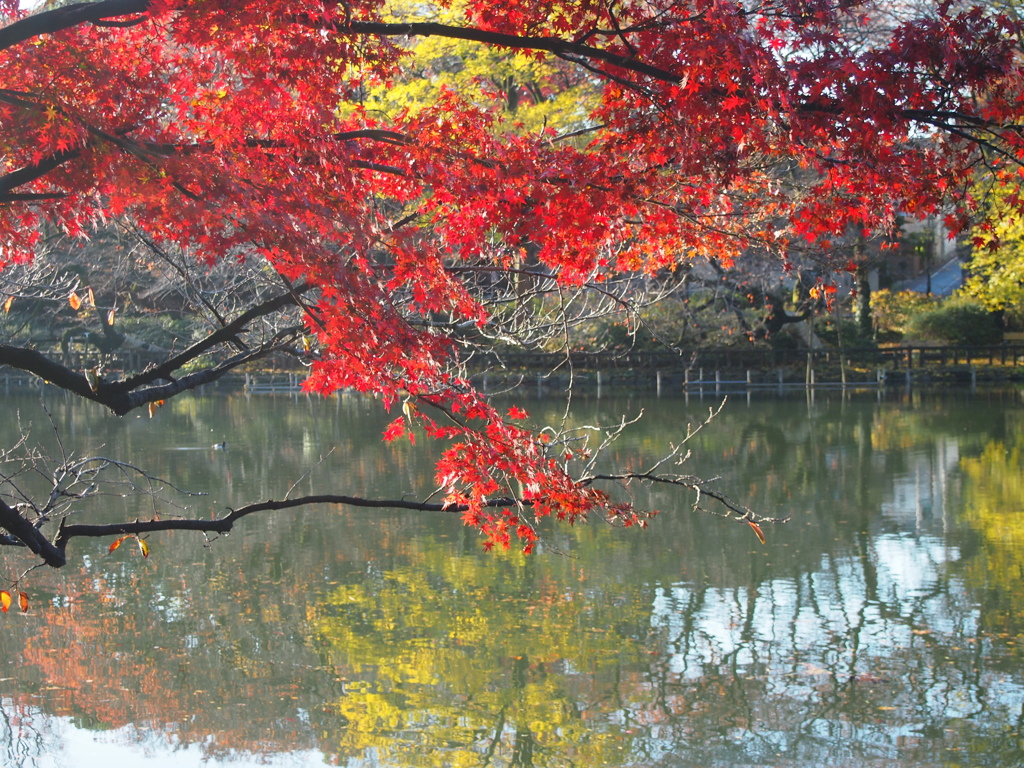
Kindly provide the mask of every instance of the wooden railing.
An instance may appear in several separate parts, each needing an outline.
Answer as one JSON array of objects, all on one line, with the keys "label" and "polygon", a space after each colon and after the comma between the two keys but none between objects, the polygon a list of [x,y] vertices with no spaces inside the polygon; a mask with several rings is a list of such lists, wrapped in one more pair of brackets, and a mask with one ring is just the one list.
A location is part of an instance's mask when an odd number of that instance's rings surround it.
[{"label": "wooden railing", "polygon": [[[651,386],[674,388],[737,386],[744,388],[791,385],[829,385],[838,382],[883,385],[897,374],[905,382],[943,379],[968,381],[1024,378],[1024,341],[990,346],[934,346],[912,345],[882,348],[833,348],[810,351],[755,348],[711,348],[673,352],[668,350],[619,353],[572,352],[569,366],[563,353],[512,352],[479,354],[472,361],[473,378],[484,388],[536,382],[536,387],[568,386],[570,369],[577,384],[598,386]],[[103,358],[106,375],[118,375],[121,364],[130,372],[143,362],[112,354]],[[9,390],[12,385],[33,383],[32,379],[12,369],[0,368],[0,391]],[[246,377],[246,391],[283,391],[277,381],[265,381],[266,376]],[[96,356],[76,355],[65,363],[82,368],[96,364]],[[286,390],[297,391],[296,374],[292,374]]]},{"label": "wooden railing", "polygon": [[[881,348],[859,348],[804,350],[721,348],[686,350],[679,352],[663,351],[615,353],[573,352],[568,356],[572,366],[577,371],[660,371],[668,373],[699,370],[746,371],[770,371],[781,368],[810,365],[817,368],[839,366],[840,361],[850,367],[894,370],[982,366],[1024,366],[1024,344],[1004,344],[991,346],[927,346],[915,345]],[[483,356],[476,363],[481,368],[530,371],[548,371],[567,362],[565,353],[510,352]]]}]

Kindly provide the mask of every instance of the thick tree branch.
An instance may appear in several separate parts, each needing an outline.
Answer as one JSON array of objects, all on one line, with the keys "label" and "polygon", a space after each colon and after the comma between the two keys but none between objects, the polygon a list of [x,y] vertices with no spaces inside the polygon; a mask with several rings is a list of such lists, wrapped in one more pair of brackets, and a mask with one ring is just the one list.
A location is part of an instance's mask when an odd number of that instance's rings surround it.
[{"label": "thick tree branch", "polygon": [[[302,284],[290,292],[277,295],[253,307],[226,325],[177,355],[136,375],[120,381],[91,383],[84,374],[66,367],[35,350],[0,344],[0,364],[30,373],[62,389],[105,406],[118,415],[123,415],[135,409],[215,381],[230,371],[247,362],[263,357],[280,346],[273,342],[238,354],[212,367],[177,378],[173,377],[174,372],[219,345],[229,342],[243,332],[252,321],[296,304],[298,296],[312,289],[312,284]],[[153,385],[161,380],[167,383]]]},{"label": "thick tree branch", "polygon": [[50,193],[17,193],[12,190],[41,178],[48,174],[65,163],[80,156],[80,149],[70,149],[62,151],[56,152],[41,160],[38,164],[24,167],[6,174],[0,177],[0,205],[17,201],[44,199],[50,199],[61,196],[60,192]]},{"label": "thick tree branch", "polygon": [[[61,525],[53,546],[63,555],[69,540],[78,537],[103,537],[123,535],[136,535],[161,531],[184,530],[208,533],[228,533],[238,520],[255,513],[287,510],[321,504],[381,509],[400,509],[412,511],[459,513],[466,511],[467,507],[460,505],[446,505],[438,503],[412,501],[404,499],[369,499],[344,495],[322,494],[282,500],[270,500],[243,506],[215,519],[167,519],[93,525],[81,524]],[[513,499],[492,499],[483,506],[490,508],[516,506],[531,506],[532,502]],[[0,525],[4,526],[4,519],[0,515]]]},{"label": "thick tree branch", "polygon": [[461,27],[432,22],[419,22],[397,23],[354,21],[344,25],[335,25],[334,30],[340,34],[364,35],[368,34],[386,37],[426,37],[435,36],[469,41],[513,49],[546,51],[558,55],[565,55],[595,60],[661,81],[679,83],[682,77],[675,73],[639,60],[632,55],[622,55],[606,50],[556,37],[513,35],[467,27]]},{"label": "thick tree branch", "polygon": [[[36,554],[48,565],[55,568],[59,568],[66,564],[66,560],[63,549],[52,544],[43,536],[41,532],[17,511],[0,499],[0,527],[7,531],[21,544],[27,547]],[[15,543],[8,540],[0,543]]]},{"label": "thick tree branch", "polygon": [[[163,400],[212,382],[241,365],[268,353],[273,348],[263,348],[238,355],[214,367],[183,376],[164,384],[146,387],[142,389],[125,390],[126,381],[106,382],[101,380],[94,389],[85,375],[56,362],[36,350],[0,344],[0,364],[32,374],[52,385],[81,397],[103,405],[118,415],[123,415],[135,409],[156,401]],[[138,376],[152,379],[147,372]]]},{"label": "thick tree branch", "polygon": [[[553,53],[585,57],[660,80],[678,82],[680,78],[676,74],[638,60],[633,55],[625,56],[591,46],[554,37],[540,36],[521,36],[431,22],[398,23],[353,21],[347,24],[335,24],[333,30],[342,35],[371,35],[385,37],[438,36],[524,50],[541,50]],[[125,20],[120,17],[144,15],[150,7],[150,0],[105,0],[97,3],[80,3],[28,16],[0,30],[0,51],[43,34],[50,34],[85,23],[99,24],[103,26],[123,26],[136,24],[136,19]],[[299,19],[302,23],[319,27],[324,26],[321,19]]]},{"label": "thick tree branch", "polygon": [[151,0],[104,0],[97,3],[84,2],[57,8],[31,15],[0,29],[0,51],[44,34],[50,34],[86,23],[98,23],[105,26],[111,26],[110,20],[114,19],[118,26],[125,26],[135,22],[118,18],[125,16],[135,16],[148,12]]},{"label": "thick tree branch", "polygon": [[299,296],[310,291],[314,286],[309,283],[293,287],[291,291],[278,295],[251,308],[184,351],[162,363],[124,381],[110,385],[129,391],[158,380],[170,380],[173,372],[220,344],[229,342],[243,332],[250,323],[256,319],[272,314],[287,306],[297,305]]},{"label": "thick tree branch", "polygon": [[[296,509],[316,505],[325,505],[460,514],[470,509],[466,505],[413,501],[406,499],[370,499],[345,495],[320,494],[281,500],[270,500],[251,504],[231,510],[223,516],[212,519],[181,518],[177,519],[139,520],[108,524],[66,524],[61,526],[52,545],[46,544],[60,555],[60,565],[46,558],[47,564],[57,567],[64,564],[66,547],[73,538],[98,538],[179,530],[221,534],[230,532],[237,521],[252,514]],[[654,475],[649,473],[593,475],[581,482],[587,485],[600,480],[619,482],[632,480],[681,486],[698,492],[694,510],[708,512],[698,505],[702,496],[714,499],[726,509],[725,515],[742,522],[765,523],[785,523],[789,518],[764,517],[708,487],[706,483],[697,479]],[[515,498],[497,498],[486,501],[482,506],[486,508],[531,508],[538,500]],[[0,525],[6,526],[0,516]]]}]

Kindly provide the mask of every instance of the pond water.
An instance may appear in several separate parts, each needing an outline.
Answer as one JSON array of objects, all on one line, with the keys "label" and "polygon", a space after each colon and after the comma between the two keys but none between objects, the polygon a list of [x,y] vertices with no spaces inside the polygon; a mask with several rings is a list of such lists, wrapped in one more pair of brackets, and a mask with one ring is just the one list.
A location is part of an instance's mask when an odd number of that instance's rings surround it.
[{"label": "pond water", "polygon": [[[792,515],[787,525],[767,527],[764,547],[746,526],[691,512],[692,497],[662,488],[639,499],[662,511],[647,531],[613,529],[603,524],[547,529],[547,540],[536,554],[483,553],[479,537],[445,514],[318,508],[248,517],[231,535],[212,540],[186,533],[152,535],[147,560],[129,545],[108,554],[109,541],[73,541],[66,569],[33,569],[20,583],[31,599],[30,611],[0,616],[4,652],[0,680],[0,761],[7,766],[496,766],[1004,766],[1024,763],[1024,400],[1019,392],[817,394],[813,397],[734,399],[696,440],[688,467],[766,515]],[[220,395],[174,400],[150,418],[117,418],[54,393],[46,401],[68,451],[124,458],[202,497],[102,498],[89,514],[104,519],[181,513],[175,502],[205,516],[247,502],[316,491],[397,498],[431,488],[430,447],[382,444],[378,436],[392,417],[357,396],[319,399]],[[652,396],[575,402],[572,420],[615,423],[621,412],[645,415],[611,451],[607,459],[641,468],[719,402],[715,399],[656,399]],[[31,422],[32,437],[53,445],[53,433],[36,395],[8,395],[4,440]],[[8,585],[30,564],[17,550],[0,551],[0,581]],[[538,422],[560,420],[562,403],[520,399]]]}]

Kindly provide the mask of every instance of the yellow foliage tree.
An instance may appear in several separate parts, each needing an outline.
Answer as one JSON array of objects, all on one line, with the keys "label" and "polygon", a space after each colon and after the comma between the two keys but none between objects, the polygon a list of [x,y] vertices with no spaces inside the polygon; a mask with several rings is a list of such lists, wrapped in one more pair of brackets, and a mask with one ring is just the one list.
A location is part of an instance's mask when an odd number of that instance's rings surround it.
[{"label": "yellow foliage tree", "polygon": [[989,310],[1007,312],[1020,318],[1024,307],[1024,221],[1014,209],[1022,194],[1021,186],[1013,180],[1002,179],[991,182],[986,194],[988,206],[986,219],[972,231],[974,248],[969,266],[970,275],[961,291],[980,300]]},{"label": "yellow foliage tree", "polygon": [[[400,80],[377,83],[364,91],[365,109],[392,115],[404,111],[415,113],[434,103],[443,90],[454,90],[465,96],[488,96],[489,103],[476,105],[492,109],[503,118],[502,126],[507,129],[534,133],[550,128],[562,133],[584,128],[590,112],[599,102],[598,82],[581,76],[579,70],[528,52],[514,51],[451,38],[427,36],[410,39],[408,46],[409,55]],[[458,24],[466,14],[466,0],[456,0],[449,4],[421,3],[410,0],[393,0],[389,8],[389,19],[398,22],[433,22],[443,24]]]}]

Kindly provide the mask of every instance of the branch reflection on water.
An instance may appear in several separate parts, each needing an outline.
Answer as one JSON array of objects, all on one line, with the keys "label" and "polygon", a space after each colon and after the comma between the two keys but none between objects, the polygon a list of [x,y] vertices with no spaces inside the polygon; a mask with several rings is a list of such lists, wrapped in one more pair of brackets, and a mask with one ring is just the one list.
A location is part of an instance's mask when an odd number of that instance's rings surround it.
[{"label": "branch reflection on water", "polygon": [[[728,407],[695,448],[694,473],[721,476],[724,487],[767,514],[794,514],[789,526],[768,528],[765,548],[748,531],[687,513],[689,503],[659,491],[649,499],[664,512],[646,533],[586,526],[550,536],[564,555],[483,555],[475,538],[446,516],[318,511],[262,519],[209,547],[185,534],[153,539],[150,559],[90,551],[76,572],[32,575],[33,610],[25,617],[4,617],[6,669],[1,682],[3,762],[13,766],[46,765],[44,755],[63,754],[66,766],[91,765],[77,744],[89,740],[93,756],[141,747],[139,763],[200,754],[210,765],[260,758],[290,765],[459,766],[947,765],[1008,765],[1022,762],[1024,567],[1024,412],[1013,395],[894,403],[840,397],[814,402],[765,401]],[[430,486],[430,458],[376,440],[387,418],[360,404],[209,398],[190,401],[155,428],[142,422],[116,431],[100,413],[68,412],[75,430],[116,451],[150,448],[154,470],[193,490],[211,490],[218,505],[281,493],[331,444],[343,447],[306,481],[314,493],[344,482],[352,492],[417,491]],[[611,460],[655,450],[690,413],[681,401],[647,403],[648,418]],[[231,449],[214,457],[167,450],[161,442],[209,444],[209,432],[231,436]],[[638,404],[603,401],[587,404],[586,421]],[[11,574],[18,560],[5,552]]]}]

